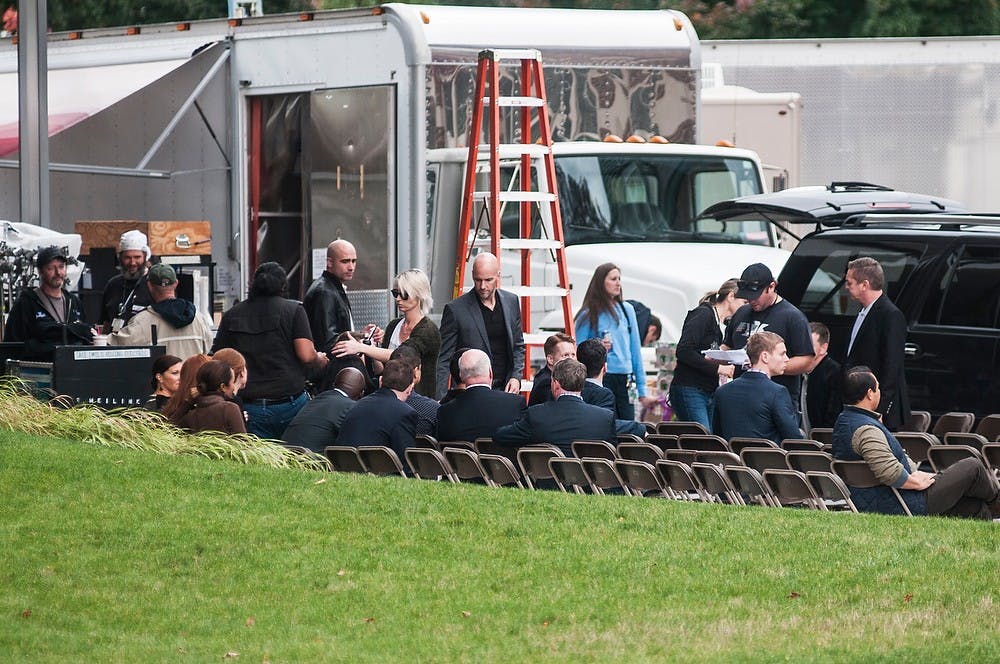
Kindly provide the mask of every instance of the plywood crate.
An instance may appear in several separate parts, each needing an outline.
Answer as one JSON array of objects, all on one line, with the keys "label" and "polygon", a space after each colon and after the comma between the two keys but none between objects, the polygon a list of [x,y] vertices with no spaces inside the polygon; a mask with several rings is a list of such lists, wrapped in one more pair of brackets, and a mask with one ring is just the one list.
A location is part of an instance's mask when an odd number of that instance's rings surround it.
[{"label": "plywood crate", "polygon": [[89,220],[75,222],[75,232],[82,236],[82,254],[89,254],[92,247],[109,247],[117,249],[121,235],[129,230],[138,230],[146,234],[153,256],[186,256],[211,255],[211,233],[209,221],[147,221],[125,220]]}]

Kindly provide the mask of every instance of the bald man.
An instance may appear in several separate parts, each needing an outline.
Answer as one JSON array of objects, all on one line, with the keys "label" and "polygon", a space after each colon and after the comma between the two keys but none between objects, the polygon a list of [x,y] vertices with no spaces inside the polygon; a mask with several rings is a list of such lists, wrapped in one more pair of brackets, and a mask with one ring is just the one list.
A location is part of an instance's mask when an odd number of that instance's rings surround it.
[{"label": "bald man", "polygon": [[336,376],[333,388],[322,393],[307,403],[299,412],[287,427],[282,437],[283,441],[287,443],[306,447],[321,454],[326,446],[334,445],[341,426],[348,412],[362,396],[366,385],[366,380],[362,372],[352,366],[339,370]]},{"label": "bald man", "polygon": [[524,373],[525,349],[521,325],[520,302],[515,294],[500,290],[500,267],[498,259],[492,253],[477,254],[472,266],[473,290],[445,305],[440,330],[442,340],[437,373],[437,395],[439,399],[447,392],[450,360],[456,349],[465,347],[482,350],[489,356],[493,377],[492,388],[514,393],[520,392],[520,378]]},{"label": "bald man", "polygon": [[357,253],[355,247],[347,240],[339,239],[328,244],[326,258],[326,268],[320,277],[311,284],[303,300],[303,305],[307,313],[315,349],[319,352],[330,351],[339,333],[352,331],[354,327],[350,304],[346,291],[346,284],[352,280],[357,264]]}]

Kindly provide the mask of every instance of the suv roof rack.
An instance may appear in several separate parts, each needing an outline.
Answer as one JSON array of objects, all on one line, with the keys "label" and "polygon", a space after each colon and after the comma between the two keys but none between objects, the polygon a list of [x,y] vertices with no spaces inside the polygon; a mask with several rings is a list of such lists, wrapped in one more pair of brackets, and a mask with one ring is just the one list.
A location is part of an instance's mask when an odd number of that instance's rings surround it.
[{"label": "suv roof rack", "polygon": [[840,227],[851,227],[855,228],[878,225],[885,226],[910,227],[915,226],[937,226],[941,229],[977,226],[1000,226],[1000,213],[966,213],[962,214],[862,214],[854,215],[844,220]]}]

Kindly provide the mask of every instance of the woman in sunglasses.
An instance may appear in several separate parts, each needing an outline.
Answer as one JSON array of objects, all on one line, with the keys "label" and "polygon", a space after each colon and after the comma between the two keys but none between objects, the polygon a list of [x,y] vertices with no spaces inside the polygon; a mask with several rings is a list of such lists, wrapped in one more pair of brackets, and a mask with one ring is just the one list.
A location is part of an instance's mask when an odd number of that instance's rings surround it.
[{"label": "woman in sunglasses", "polygon": [[434,399],[436,385],[435,373],[441,342],[439,329],[427,316],[433,305],[430,283],[425,273],[417,268],[399,273],[394,280],[392,292],[397,308],[402,315],[390,321],[381,337],[381,346],[366,345],[353,339],[338,342],[331,351],[335,357],[358,353],[382,362],[388,361],[393,351],[401,345],[411,346],[420,357],[420,379],[415,388],[415,392]]}]

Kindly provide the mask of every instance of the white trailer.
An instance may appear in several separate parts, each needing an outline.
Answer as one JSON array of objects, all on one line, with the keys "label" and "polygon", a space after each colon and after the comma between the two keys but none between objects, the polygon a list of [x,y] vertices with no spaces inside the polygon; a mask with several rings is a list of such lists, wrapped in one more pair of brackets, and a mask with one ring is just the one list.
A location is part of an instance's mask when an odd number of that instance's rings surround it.
[{"label": "white trailer", "polygon": [[801,183],[821,185],[837,180],[867,181],[900,190],[928,192],[964,202],[971,210],[1000,211],[1000,190],[992,182],[1000,167],[1000,37],[970,37],[716,41],[703,42],[704,59],[721,65],[727,83],[765,92],[793,90],[801,94],[809,106],[801,124]]},{"label": "white trailer", "polygon": [[[694,221],[701,209],[720,199],[766,191],[759,160],[754,152],[698,146],[700,46],[689,20],[680,12],[478,8],[390,4],[375,8],[88,31],[50,36],[50,111],[65,115],[50,143],[53,228],[69,231],[82,219],[211,220],[213,232],[212,256],[217,266],[215,289],[229,302],[244,295],[249,275],[258,263],[274,259],[290,270],[292,296],[300,295],[323,266],[322,251],[331,239],[342,236],[357,244],[361,261],[352,286],[356,319],[386,320],[391,304],[386,287],[395,271],[418,266],[430,272],[438,311],[451,296],[458,198],[448,189],[452,171],[461,171],[465,139],[479,49],[529,47],[542,51],[554,138],[561,143],[556,162],[564,177],[591,188],[562,194],[565,221],[593,209],[589,230],[569,253],[575,289],[581,294],[595,264],[614,260],[625,272],[626,296],[643,300],[664,320],[666,340],[676,340],[685,311],[704,293],[752,262],[766,262],[777,274],[786,259],[770,227]],[[0,175],[0,218],[17,216],[16,155],[3,153],[3,124],[10,121],[10,109],[0,103]],[[13,45],[0,43],[0,101],[17,65]],[[596,143],[608,135],[670,138],[667,146]],[[642,212],[645,226],[624,232],[633,219],[620,214],[623,205]],[[621,170],[602,173],[605,162]]]}]

